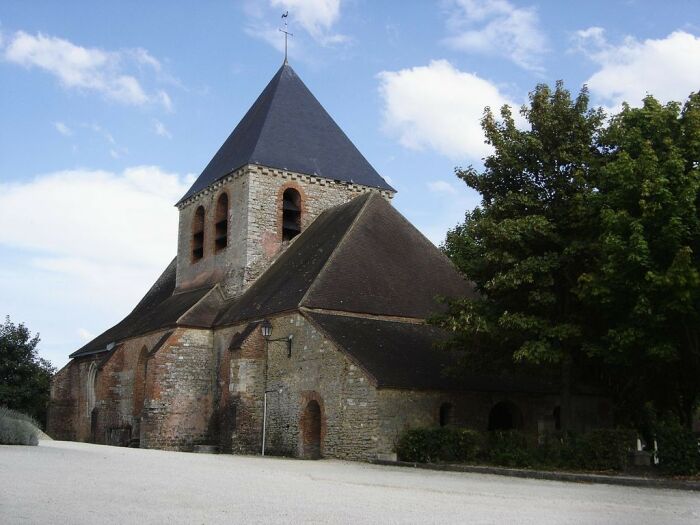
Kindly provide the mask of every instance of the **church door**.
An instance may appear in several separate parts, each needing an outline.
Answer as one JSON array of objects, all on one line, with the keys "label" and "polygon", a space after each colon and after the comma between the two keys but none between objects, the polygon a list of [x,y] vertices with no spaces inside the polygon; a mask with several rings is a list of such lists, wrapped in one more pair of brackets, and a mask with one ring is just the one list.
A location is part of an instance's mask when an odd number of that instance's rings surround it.
[{"label": "church door", "polygon": [[303,456],[306,459],[319,459],[321,455],[321,409],[319,403],[314,400],[310,400],[306,406],[302,415],[301,421],[301,425]]}]

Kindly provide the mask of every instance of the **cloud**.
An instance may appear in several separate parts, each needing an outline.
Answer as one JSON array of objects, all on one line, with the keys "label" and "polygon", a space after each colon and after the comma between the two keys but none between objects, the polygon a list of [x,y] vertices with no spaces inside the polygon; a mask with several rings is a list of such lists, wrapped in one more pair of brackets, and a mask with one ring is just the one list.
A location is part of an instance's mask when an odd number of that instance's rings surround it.
[{"label": "cloud", "polygon": [[643,98],[649,93],[665,103],[672,100],[684,101],[690,93],[700,88],[700,38],[684,31],[676,31],[663,38],[640,41],[632,37],[627,37],[618,45],[611,44],[607,41],[603,28],[592,27],[578,32],[573,37],[575,49],[584,54],[600,68],[586,82],[592,94],[614,111],[625,101],[634,106],[640,105]]},{"label": "cloud", "polygon": [[96,335],[83,328],[79,328],[77,331],[80,340],[86,343],[93,339]]},{"label": "cloud", "polygon": [[60,134],[64,136],[68,136],[72,135],[72,131],[65,123],[58,121],[53,123],[53,124],[55,128]]},{"label": "cloud", "polygon": [[453,195],[457,194],[457,190],[451,183],[440,180],[435,181],[431,181],[427,183],[428,190],[434,193],[440,193],[444,194]]},{"label": "cloud", "polygon": [[[143,265],[161,264],[167,254],[173,254],[176,246],[177,212],[173,205],[187,189],[189,182],[175,174],[168,173],[155,166],[140,166],[127,169],[119,174],[103,171],[74,170],[62,171],[40,176],[28,182],[16,183],[0,183],[0,223],[13,226],[0,229],[0,245],[31,251],[60,258],[66,257],[76,260]],[[27,214],[28,202],[36,213]]]},{"label": "cloud", "polygon": [[156,166],[135,166],[118,173],[100,170],[69,170],[40,175],[32,180],[13,183],[0,182],[0,223],[7,226],[0,229],[0,295],[6,312],[42,334],[42,353],[60,367],[65,362],[68,354],[84,344],[85,340],[111,326],[130,311],[176,254],[177,246],[178,212],[173,204],[182,196],[193,180],[193,176],[182,176],[167,172]]},{"label": "cloud", "polygon": [[452,0],[447,25],[450,35],[444,42],[455,50],[504,56],[522,68],[534,71],[542,71],[541,57],[547,50],[547,40],[540,26],[537,12],[534,7],[516,7],[506,0]]},{"label": "cloud", "polygon": [[379,90],[383,103],[383,126],[390,135],[396,136],[401,144],[407,148],[419,150],[429,148],[453,159],[466,158],[472,160],[478,160],[490,152],[491,148],[484,143],[485,138],[480,123],[486,105],[496,110],[505,104],[517,105],[499,91],[498,86],[474,74],[460,71],[445,60],[434,60],[427,66],[421,66],[392,72],[384,71],[379,74]]},{"label": "cloud", "polygon": [[154,132],[158,135],[170,139],[172,138],[172,135],[163,123],[156,119],[153,120]]},{"label": "cloud", "polygon": [[[283,23],[280,17],[283,12],[289,12],[287,20],[289,25],[289,31],[295,35],[288,42],[290,55],[303,60],[309,60],[309,55],[302,41],[300,29],[318,44],[325,46],[332,46],[350,43],[351,39],[348,36],[332,31],[333,26],[340,20],[341,0],[268,0],[267,5],[257,2],[247,1],[242,8],[250,21],[243,30],[250,36],[266,42],[280,52],[284,52],[284,39],[279,30]],[[274,18],[280,19],[280,24],[272,25],[264,21]]]},{"label": "cloud", "polygon": [[17,31],[9,40],[5,48],[3,56],[6,61],[30,68],[35,67],[51,73],[67,88],[99,92],[109,99],[125,105],[142,106],[148,104],[161,104],[168,110],[172,110],[172,105],[166,92],[149,93],[135,76],[125,73],[124,68],[130,60],[140,64],[146,64],[159,71],[160,63],[142,48],[120,52],[113,52],[79,46],[61,38],[41,34],[31,35],[23,31]]},{"label": "cloud", "polygon": [[270,0],[270,5],[281,10],[288,11],[291,21],[296,22],[313,38],[324,45],[337,44],[347,41],[347,36],[331,33],[330,28],[340,19],[340,12],[341,0]]}]

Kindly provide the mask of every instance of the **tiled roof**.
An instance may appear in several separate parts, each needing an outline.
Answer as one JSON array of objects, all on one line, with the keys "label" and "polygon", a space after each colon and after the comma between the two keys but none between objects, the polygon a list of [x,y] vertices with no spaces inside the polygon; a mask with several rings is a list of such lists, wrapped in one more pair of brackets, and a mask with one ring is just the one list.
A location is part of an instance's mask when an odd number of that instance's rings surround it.
[{"label": "tiled roof", "polygon": [[179,202],[185,200],[244,165],[255,164],[336,180],[355,183],[380,189],[394,191],[392,187],[379,175],[320,104],[289,65],[285,64],[278,71],[191,187]]}]

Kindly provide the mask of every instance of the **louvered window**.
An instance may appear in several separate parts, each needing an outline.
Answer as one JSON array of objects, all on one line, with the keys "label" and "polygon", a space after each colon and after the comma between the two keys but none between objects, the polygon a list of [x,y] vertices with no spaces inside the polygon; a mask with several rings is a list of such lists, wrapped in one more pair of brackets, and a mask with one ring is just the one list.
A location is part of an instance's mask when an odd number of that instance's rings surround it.
[{"label": "louvered window", "polygon": [[282,239],[286,241],[290,240],[301,232],[301,196],[295,189],[289,188],[283,193],[282,214]]}]

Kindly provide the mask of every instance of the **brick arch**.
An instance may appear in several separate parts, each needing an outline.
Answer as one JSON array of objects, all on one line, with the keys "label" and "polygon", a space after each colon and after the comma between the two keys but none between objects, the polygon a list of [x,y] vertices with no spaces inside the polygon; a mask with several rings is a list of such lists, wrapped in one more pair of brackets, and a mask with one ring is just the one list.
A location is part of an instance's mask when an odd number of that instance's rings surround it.
[{"label": "brick arch", "polygon": [[133,406],[133,418],[141,418],[145,399],[148,352],[147,347],[143,346],[139,353],[139,355],[134,369],[133,392],[132,396]]},{"label": "brick arch", "polygon": [[293,189],[299,193],[300,199],[300,208],[301,218],[300,216],[301,229],[303,232],[307,209],[307,197],[301,185],[295,182],[291,181],[285,183],[279,187],[276,199],[276,230],[277,238],[281,241],[283,238],[283,197],[286,190]]},{"label": "brick arch", "polygon": [[300,440],[300,447],[301,457],[308,459],[320,459],[323,455],[323,445],[326,432],[326,419],[324,403],[320,395],[314,391],[310,391],[302,394],[302,400],[299,420]]}]

